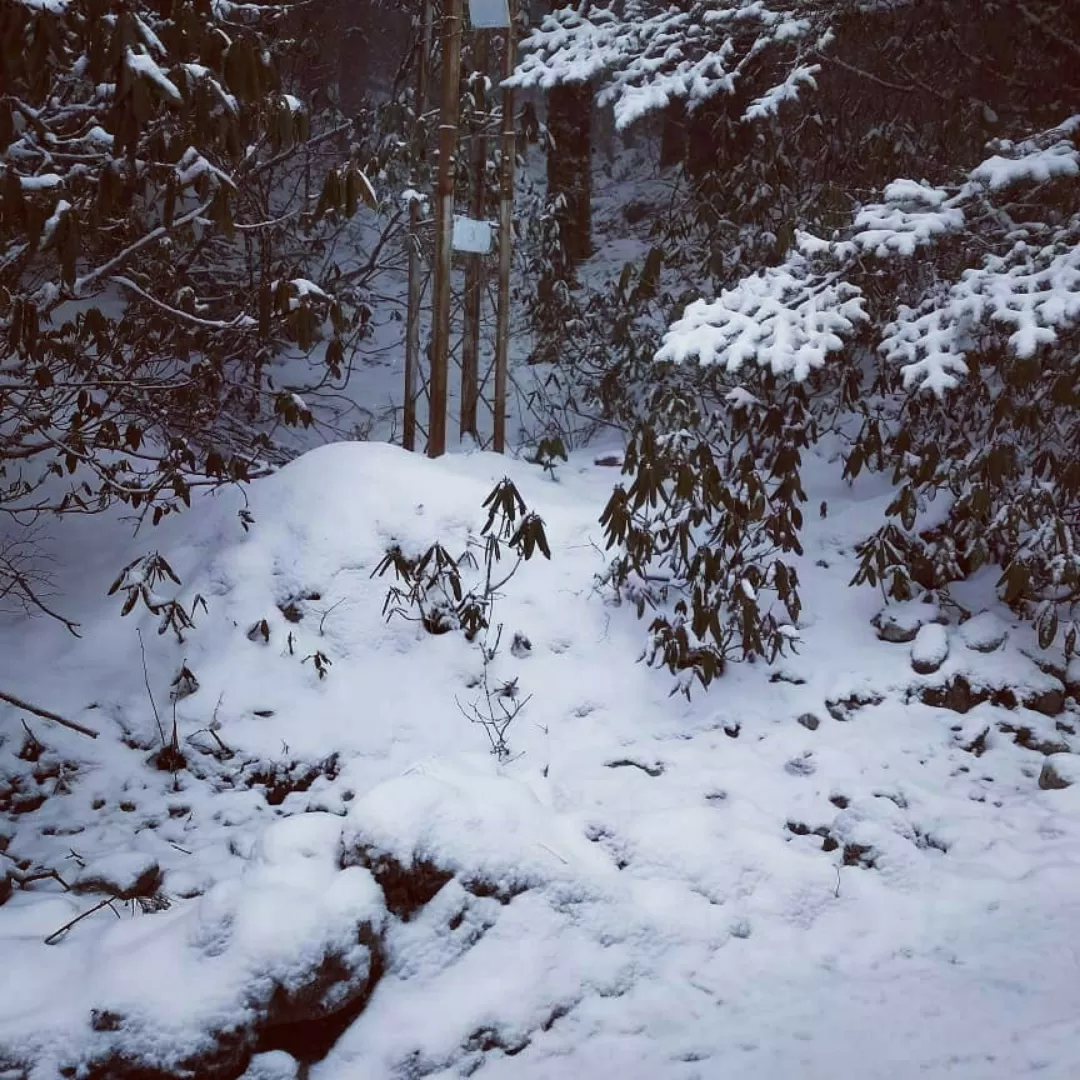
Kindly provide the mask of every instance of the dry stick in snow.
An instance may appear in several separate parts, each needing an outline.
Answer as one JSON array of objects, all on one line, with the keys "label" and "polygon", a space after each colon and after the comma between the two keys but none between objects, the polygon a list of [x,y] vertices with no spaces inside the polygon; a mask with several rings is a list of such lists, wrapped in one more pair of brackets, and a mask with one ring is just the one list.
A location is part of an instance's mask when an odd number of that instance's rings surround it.
[{"label": "dry stick in snow", "polygon": [[78,915],[56,931],[47,936],[44,940],[45,945],[54,944],[76,924],[104,907],[108,905],[119,920],[120,914],[112,906],[114,898],[110,897],[101,901],[86,911]]},{"label": "dry stick in snow", "polygon": [[57,714],[27,702],[4,691],[0,690],[0,699],[15,707],[45,719],[50,720],[70,729],[92,738],[97,738],[99,733],[95,730],[64,718]]},{"label": "dry stick in snow", "polygon": [[142,661],[142,668],[144,676],[144,682],[148,695],[163,747],[166,743],[166,739],[163,726],[160,717],[151,689],[146,660],[145,648],[141,632],[141,628],[137,628],[137,634],[140,646]]}]

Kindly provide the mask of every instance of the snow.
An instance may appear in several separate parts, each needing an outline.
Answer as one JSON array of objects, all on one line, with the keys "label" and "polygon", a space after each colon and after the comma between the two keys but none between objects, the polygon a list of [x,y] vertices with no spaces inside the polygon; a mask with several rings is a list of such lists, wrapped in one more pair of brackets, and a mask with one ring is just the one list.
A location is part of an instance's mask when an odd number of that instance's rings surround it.
[{"label": "snow", "polygon": [[188,147],[175,165],[178,184],[182,187],[194,183],[199,177],[206,174],[213,176],[221,183],[230,188],[235,188],[235,184],[229,175],[209,161],[193,147]]},{"label": "snow", "polygon": [[1074,177],[1080,174],[1080,152],[1072,145],[1065,141],[1049,147],[1038,149],[1017,158],[1007,158],[1000,155],[994,155],[982,162],[971,174],[972,179],[993,189],[998,189],[1024,182],[1044,182],[1059,177]]},{"label": "snow", "polygon": [[920,628],[912,645],[912,664],[916,671],[931,672],[941,667],[948,655],[949,649],[948,635],[944,626],[938,623],[927,623]]},{"label": "snow", "polygon": [[[564,7],[545,16],[521,43],[522,53],[516,72],[503,85],[521,88],[549,89],[556,84],[594,82],[598,104],[612,106],[616,126],[621,131],[676,100],[684,100],[691,109],[721,93],[734,93],[751,58],[773,45],[782,46],[807,36],[813,31],[809,20],[793,19],[757,0],[741,0],[733,5],[703,5],[703,9],[682,10],[670,5],[648,13],[622,10],[621,5]],[[773,114],[783,101],[797,99],[800,87],[814,85],[815,65],[796,65],[781,82],[756,98],[746,112],[747,119]]]},{"label": "snow", "polygon": [[58,187],[63,184],[63,178],[53,173],[46,173],[33,176],[20,176],[19,179],[22,190],[27,191],[42,191]]},{"label": "snow", "polygon": [[[401,777],[382,784],[352,806],[343,829],[345,854],[366,850],[385,855],[406,866],[425,862],[450,871],[464,881],[480,881],[495,887],[503,895],[556,881],[573,880],[585,871],[601,874],[611,866],[573,824],[559,819],[527,782],[502,774],[490,756],[418,764]],[[541,790],[550,803],[550,792]]]},{"label": "snow", "polygon": [[970,649],[982,652],[994,651],[1003,644],[1008,634],[1008,628],[1001,618],[990,610],[976,614],[960,626],[960,635],[965,645]]},{"label": "snow", "polygon": [[884,193],[888,203],[865,206],[855,217],[853,242],[862,249],[872,251],[878,258],[886,258],[895,253],[904,256],[912,256],[918,246],[927,244],[939,236],[958,231],[964,227],[965,217],[962,208],[943,204],[945,192],[901,181],[889,185]]},{"label": "snow", "polygon": [[[785,102],[795,102],[799,101],[800,87],[804,86],[812,90],[818,88],[815,76],[820,69],[820,65],[800,65],[792,69],[783,82],[771,88],[753,101],[745,111],[745,118],[752,121],[775,115]],[[801,31],[796,28],[793,36],[801,36]]]},{"label": "snow", "polygon": [[[43,940],[99,899],[43,879],[0,904],[0,952],[20,991],[0,997],[0,1065],[35,1080],[121,1052],[169,1069],[228,1029],[249,1032],[280,986],[298,996],[327,956],[341,961],[353,990],[371,974],[376,941],[382,977],[326,1057],[310,1064],[310,1080],[398,1080],[404,1076],[709,1080],[719,1077],[975,1080],[1073,1080],[1080,1064],[1080,986],[1073,940],[1080,909],[1080,785],[1040,787],[1045,761],[1067,782],[1080,748],[1076,707],[1049,718],[1022,703],[1062,683],[1036,666],[1032,634],[987,597],[963,598],[972,620],[929,597],[885,610],[922,647],[954,642],[936,673],[914,674],[911,646],[877,638],[881,594],[849,588],[856,544],[892,497],[878,476],[842,484],[823,450],[807,452],[804,477],[811,501],[828,500],[828,518],[808,515],[798,567],[804,604],[797,651],[774,667],[736,664],[709,695],[670,698],[671,677],[636,662],[646,627],[595,587],[605,563],[597,517],[614,478],[587,453],[559,465],[554,482],[537,466],[480,452],[430,460],[382,444],[344,443],[311,452],[242,493],[227,488],[143,537],[107,517],[64,523],[56,587],[84,628],[77,642],[49,623],[0,622],[4,688],[101,729],[96,742],[7,709],[0,713],[0,792],[13,776],[46,799],[34,812],[0,816],[1,865],[23,859],[72,879],[104,869],[129,883],[156,863],[167,908],[116,900],[47,946]],[[459,707],[476,699],[483,662],[476,644],[382,614],[389,579],[372,575],[389,544],[416,555],[438,537],[456,558],[484,522],[483,499],[505,474],[544,520],[553,558],[525,563],[496,600],[496,619],[533,643],[527,654],[504,647],[491,664],[496,682],[517,679],[529,701],[509,732],[511,759],[498,763]],[[139,608],[123,620],[104,588],[151,541],[181,577],[178,599],[208,602],[184,642],[150,633],[157,620]],[[143,629],[148,679],[160,709],[182,664],[198,676],[199,689],[175,704],[186,768],[170,774],[147,764],[159,746],[135,629]],[[925,694],[963,677],[973,689],[1015,688],[1017,709],[983,700],[964,714],[924,703]],[[381,876],[391,862],[407,874],[435,867],[437,891],[403,914]],[[238,1064],[245,1080],[296,1080],[309,1066],[273,1047]],[[44,748],[36,763],[21,757],[23,718]],[[996,621],[1013,629],[994,653],[979,651]],[[91,1009],[124,1016],[116,1030],[93,1030]],[[270,801],[272,777],[307,777]],[[307,658],[319,650],[333,663],[322,679]],[[269,640],[247,631],[265,619]],[[328,989],[330,1009],[349,989]]]},{"label": "snow", "polygon": [[159,91],[171,102],[178,105],[183,103],[183,97],[178,89],[148,53],[136,53],[129,45],[125,52],[125,62],[132,71],[143,75],[156,86]]},{"label": "snow", "polygon": [[659,362],[683,363],[695,358],[704,366],[719,364],[734,374],[748,361],[800,380],[825,363],[828,354],[844,348],[844,341],[866,317],[860,290],[834,278],[816,279],[798,264],[766,270],[747,278],[712,302],[697,300],[688,306],[681,319],[672,324],[656,357]]},{"label": "snow", "polygon": [[240,1080],[298,1080],[299,1064],[294,1058],[282,1051],[272,1051],[255,1055]]},{"label": "snow", "polygon": [[64,199],[59,199],[52,213],[42,227],[42,233],[43,243],[48,243],[59,226],[61,221],[72,209],[71,203]]}]

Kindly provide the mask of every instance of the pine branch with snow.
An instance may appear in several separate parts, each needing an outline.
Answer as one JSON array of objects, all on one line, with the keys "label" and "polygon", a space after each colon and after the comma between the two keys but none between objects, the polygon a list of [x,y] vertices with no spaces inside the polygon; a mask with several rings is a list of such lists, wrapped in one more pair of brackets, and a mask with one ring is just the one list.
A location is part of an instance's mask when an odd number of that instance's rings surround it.
[{"label": "pine branch with snow", "polygon": [[821,19],[823,5],[813,0],[767,3],[756,0],[732,0],[724,4],[703,0],[677,6],[652,0],[610,0],[605,4],[571,5],[554,10],[522,43],[523,56],[510,86],[546,89],[561,83],[594,82],[599,104],[613,106],[617,126],[623,128],[677,100],[693,108],[720,94],[733,94],[745,80],[760,80],[764,57],[777,54],[786,70],[778,84],[763,84],[747,110],[748,119],[774,114],[783,102],[798,98],[803,86],[812,87],[816,66],[797,59],[827,42]]}]

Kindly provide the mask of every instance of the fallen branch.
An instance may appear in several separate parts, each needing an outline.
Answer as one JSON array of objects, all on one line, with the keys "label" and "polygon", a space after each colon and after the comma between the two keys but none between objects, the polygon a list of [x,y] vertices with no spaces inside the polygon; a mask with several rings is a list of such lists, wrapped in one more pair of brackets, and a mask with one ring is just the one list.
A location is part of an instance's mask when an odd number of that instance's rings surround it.
[{"label": "fallen branch", "polygon": [[68,720],[53,712],[31,704],[8,693],[0,690],[0,699],[15,707],[40,717],[57,723],[91,738],[97,738],[100,732],[75,722]]},{"label": "fallen branch", "polygon": [[119,913],[112,906],[114,898],[110,897],[101,901],[96,905],[75,917],[63,926],[46,937],[43,942],[47,945],[54,944],[59,940],[77,923],[105,907],[109,906],[115,915],[120,918]]}]

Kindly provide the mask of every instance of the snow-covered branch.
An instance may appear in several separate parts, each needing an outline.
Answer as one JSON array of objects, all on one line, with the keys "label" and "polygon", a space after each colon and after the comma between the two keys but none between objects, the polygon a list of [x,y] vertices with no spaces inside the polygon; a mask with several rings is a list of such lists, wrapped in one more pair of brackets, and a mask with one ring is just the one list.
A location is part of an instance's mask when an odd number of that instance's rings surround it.
[{"label": "snow-covered branch", "polygon": [[681,363],[693,358],[703,365],[721,365],[733,373],[748,363],[800,380],[824,364],[829,353],[839,351],[866,316],[860,289],[834,276],[816,277],[803,259],[797,258],[786,265],[753,275],[711,302],[695,301],[669,330],[656,360]]},{"label": "snow-covered branch", "polygon": [[813,46],[824,39],[817,15],[820,5],[812,0],[772,4],[759,0],[733,0],[725,4],[696,0],[680,7],[648,0],[611,0],[606,5],[566,6],[547,16],[522,44],[523,56],[509,86],[548,88],[561,83],[594,81],[600,104],[611,104],[620,129],[678,99],[692,108],[720,93],[733,93],[747,74],[748,64],[768,50],[783,50],[791,69],[780,82],[755,98],[747,112],[748,119],[773,113],[782,102],[796,98],[802,86],[813,87],[816,68],[796,61],[799,45]]}]

